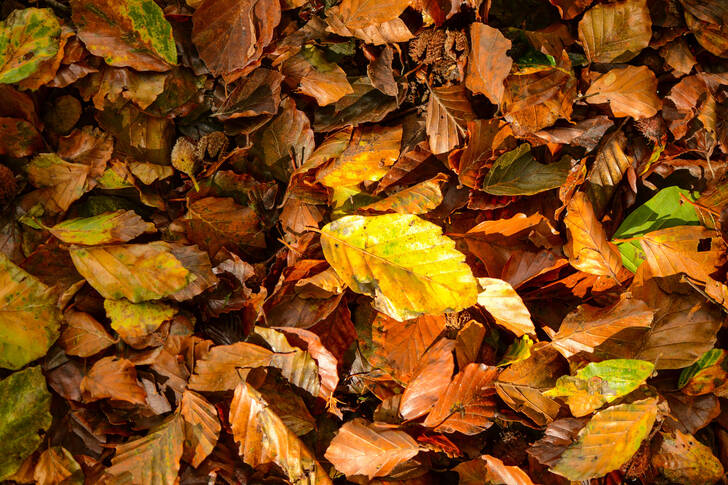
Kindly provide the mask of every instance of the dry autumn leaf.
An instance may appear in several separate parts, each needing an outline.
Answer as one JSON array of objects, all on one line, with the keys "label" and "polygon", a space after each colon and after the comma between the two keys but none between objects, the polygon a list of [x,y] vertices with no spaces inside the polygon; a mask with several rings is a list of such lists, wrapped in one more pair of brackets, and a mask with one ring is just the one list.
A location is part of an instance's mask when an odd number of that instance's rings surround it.
[{"label": "dry autumn leaf", "polygon": [[625,62],[631,60],[643,49],[648,46],[652,35],[652,23],[646,0],[625,0],[617,3],[596,5],[586,12],[578,24],[579,39],[589,60],[593,62]]},{"label": "dry autumn leaf", "polygon": [[510,40],[506,39],[500,31],[481,23],[473,23],[470,31],[471,39],[471,48],[469,60],[470,69],[464,83],[472,92],[486,95],[495,105],[500,105],[504,90],[504,81],[510,72],[512,59],[506,55],[512,45]]},{"label": "dry autumn leaf", "polygon": [[657,80],[653,72],[646,66],[630,66],[623,68],[616,68],[596,79],[585,93],[587,101],[591,103],[609,103],[612,113],[616,118],[630,116],[635,119],[641,119],[650,118],[656,114],[661,107],[661,101],[657,95]]}]

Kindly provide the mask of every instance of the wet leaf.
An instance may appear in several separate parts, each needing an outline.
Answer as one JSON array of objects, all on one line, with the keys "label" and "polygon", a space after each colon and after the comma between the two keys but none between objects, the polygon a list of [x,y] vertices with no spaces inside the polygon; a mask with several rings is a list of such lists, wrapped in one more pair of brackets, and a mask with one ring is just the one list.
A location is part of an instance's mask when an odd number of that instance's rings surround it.
[{"label": "wet leaf", "polygon": [[398,320],[416,317],[423,314],[435,314],[467,308],[475,302],[477,289],[471,271],[463,262],[463,255],[454,249],[454,242],[441,235],[440,228],[415,216],[395,214],[369,217],[357,216],[347,216],[325,226],[321,234],[322,247],[327,260],[352,290],[373,296],[375,306],[381,311]]},{"label": "wet leaf", "polygon": [[167,71],[177,63],[177,52],[172,33],[172,28],[165,18],[162,9],[152,0],[96,0],[92,3],[81,0],[71,0],[72,19],[78,30],[78,35],[90,52],[104,59],[107,64],[114,66],[127,66],[140,71]]},{"label": "wet leaf", "polygon": [[43,356],[59,336],[60,314],[50,289],[39,280],[11,262],[5,255],[0,254],[0,302],[0,320],[2,324],[0,332],[0,368],[19,369],[28,363]]},{"label": "wet leaf", "polygon": [[50,427],[52,418],[50,412],[51,396],[46,388],[45,379],[39,366],[33,366],[12,374],[0,381],[0,395],[5,396],[0,402],[0,435],[2,439],[0,447],[0,480],[5,480],[17,471],[24,459],[30,455],[43,440],[41,433],[45,433]]},{"label": "wet leaf", "polygon": [[344,424],[334,438],[326,451],[326,459],[330,461],[337,470],[348,476],[363,475],[371,479],[377,476],[385,476],[389,474],[399,465],[413,458],[419,451],[419,446],[416,441],[405,432],[397,430],[378,429],[361,418],[357,418]]},{"label": "wet leaf", "polygon": [[616,405],[596,413],[583,429],[578,433],[577,441],[567,448],[556,463],[550,470],[571,480],[584,480],[602,476],[620,467],[630,459],[650,432],[657,416],[657,399],[649,398],[634,403]]}]

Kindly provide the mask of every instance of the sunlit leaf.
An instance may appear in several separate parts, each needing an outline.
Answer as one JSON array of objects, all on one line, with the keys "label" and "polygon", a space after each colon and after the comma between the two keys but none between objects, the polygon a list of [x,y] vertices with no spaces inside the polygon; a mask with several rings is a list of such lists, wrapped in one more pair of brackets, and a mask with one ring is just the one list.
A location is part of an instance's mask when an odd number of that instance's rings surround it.
[{"label": "sunlit leaf", "polygon": [[77,270],[101,295],[108,299],[116,299],[125,298],[135,303],[167,297],[184,288],[190,280],[190,273],[171,252],[169,246],[164,243],[157,243],[88,247],[75,247],[70,249],[70,255]]},{"label": "sunlit leaf", "polygon": [[119,211],[104,213],[94,217],[84,218],[68,219],[50,228],[49,232],[65,243],[87,245],[98,245],[129,241],[144,233],[157,232],[154,224],[146,222],[133,211],[125,210],[117,210]]},{"label": "sunlit leaf", "polygon": [[591,103],[608,103],[615,117],[622,117],[629,116],[637,120],[651,117],[655,115],[661,107],[662,102],[657,95],[657,80],[653,72],[646,66],[630,66],[623,68],[616,68],[603,75],[594,81],[585,94],[587,101]]},{"label": "sunlit leaf", "polygon": [[34,471],[34,479],[38,485],[54,485],[58,484],[69,485],[82,485],[84,482],[84,475],[80,466],[76,461],[68,450],[60,446],[52,446],[41,453]]},{"label": "sunlit leaf", "polygon": [[377,24],[389,21],[398,17],[409,4],[409,0],[397,0],[389,2],[375,2],[368,0],[343,0],[339,7],[343,22],[348,27],[353,29],[366,27],[373,24]]},{"label": "sunlit leaf", "polygon": [[550,470],[573,481],[590,479],[602,476],[620,467],[630,459],[638,449],[644,439],[648,436],[655,421],[657,413],[657,398],[648,398],[634,403],[616,405],[596,413],[583,429],[579,432],[577,441],[567,448],[554,466]]},{"label": "sunlit leaf", "polygon": [[629,393],[634,390],[650,376],[655,367],[652,363],[639,360],[627,359],[614,359],[595,363],[591,363],[581,369],[573,376],[562,376],[557,380],[555,388],[546,392],[545,395],[552,397],[563,397],[568,404],[573,415],[577,417],[586,416],[603,405]]},{"label": "sunlit leaf", "polygon": [[435,431],[451,433],[458,432],[468,435],[477,434],[488,428],[493,424],[491,420],[496,414],[497,404],[495,397],[496,391],[493,382],[497,374],[497,369],[483,364],[471,363],[457,374],[439,398],[423,423],[427,427],[433,427]]},{"label": "sunlit leaf", "polygon": [[239,445],[238,452],[243,461],[253,467],[270,464],[277,464],[292,483],[303,485],[328,485],[332,483],[325,471],[308,448],[285,426],[281,420],[270,408],[261,395],[246,382],[241,382],[236,388],[230,407],[229,419],[235,441]]},{"label": "sunlit leaf", "polygon": [[60,313],[50,289],[39,280],[11,262],[4,254],[0,254],[0,323],[0,368],[18,369],[30,362],[43,356],[59,335]]},{"label": "sunlit leaf", "polygon": [[616,246],[608,241],[604,229],[597,218],[590,202],[584,193],[577,192],[567,206],[567,214],[564,221],[567,229],[568,242],[564,247],[564,253],[568,256],[570,264],[576,268],[587,273],[598,275],[610,276],[616,280],[622,267],[620,254]]},{"label": "sunlit leaf", "polygon": [[358,211],[363,212],[369,211],[378,212],[394,212],[402,214],[413,214],[415,215],[424,214],[436,208],[442,202],[443,198],[441,185],[449,178],[443,174],[438,174],[438,176],[420,183],[389,196],[384,199],[359,207]]},{"label": "sunlit leaf", "polygon": [[519,337],[525,334],[535,334],[535,328],[531,319],[531,315],[520,297],[512,287],[511,285],[504,281],[496,278],[478,278],[479,285],[483,290],[478,295],[478,304],[484,307],[493,317],[498,324],[513,332]]},{"label": "sunlit leaf", "polygon": [[523,470],[516,466],[507,466],[498,458],[488,455],[483,455],[478,458],[460,464],[453,469],[459,474],[459,485],[479,485],[483,483],[498,485],[533,485],[533,482]]},{"label": "sunlit leaf", "polygon": [[262,347],[245,342],[238,342],[230,345],[221,345],[213,347],[205,357],[196,362],[194,372],[189,381],[189,388],[197,391],[208,392],[233,390],[247,374],[251,369],[270,365],[273,352]]},{"label": "sunlit leaf", "polygon": [[337,470],[348,476],[361,475],[371,478],[388,475],[396,466],[407,461],[415,456],[419,451],[419,446],[416,441],[405,432],[397,430],[378,429],[361,418],[357,418],[344,424],[339,430],[326,451],[325,457],[332,463]]},{"label": "sunlit leaf", "polygon": [[485,24],[476,22],[470,26],[471,46],[468,75],[465,80],[466,87],[475,93],[486,95],[493,104],[500,105],[504,90],[504,81],[510,72],[512,60],[506,53],[511,47],[511,41],[505,38],[500,31]]},{"label": "sunlit leaf", "polygon": [[0,480],[4,480],[17,471],[24,459],[32,453],[43,440],[41,432],[45,433],[51,425],[52,417],[50,413],[51,396],[46,387],[45,379],[39,366],[33,366],[12,374],[0,381],[0,394],[3,398],[0,402]]},{"label": "sunlit leaf", "polygon": [[78,30],[78,35],[91,53],[103,58],[107,64],[114,66],[128,66],[140,71],[167,71],[177,62],[177,52],[171,26],[164,17],[162,9],[152,0],[98,0],[92,3],[81,0],[71,0],[72,18]]},{"label": "sunlit leaf", "polygon": [[604,308],[597,307],[586,304],[578,306],[575,311],[567,315],[562,322],[558,332],[552,334],[552,345],[567,358],[581,351],[589,352],[612,336],[625,329],[636,327],[650,327],[653,321],[654,311],[644,302],[625,292],[615,304]]},{"label": "sunlit leaf", "polygon": [[455,342],[448,339],[441,339],[433,344],[421,358],[412,378],[402,395],[399,408],[399,414],[406,420],[414,419],[427,413],[436,403],[448,387],[454,370],[454,358],[452,354]]},{"label": "sunlit leaf", "polygon": [[464,256],[454,249],[455,242],[443,236],[440,228],[413,215],[392,214],[371,217],[355,216],[346,216],[325,226],[321,234],[321,242],[326,259],[353,291],[375,297],[374,305],[381,311],[398,320],[413,318],[423,314],[435,314],[467,308],[476,302],[477,293],[476,282],[469,267],[463,263]]},{"label": "sunlit leaf", "polygon": [[43,62],[54,57],[58,53],[61,36],[61,27],[58,19],[50,8],[27,8],[13,10],[7,18],[0,22],[0,83],[15,83],[27,78],[32,75],[39,69]]}]

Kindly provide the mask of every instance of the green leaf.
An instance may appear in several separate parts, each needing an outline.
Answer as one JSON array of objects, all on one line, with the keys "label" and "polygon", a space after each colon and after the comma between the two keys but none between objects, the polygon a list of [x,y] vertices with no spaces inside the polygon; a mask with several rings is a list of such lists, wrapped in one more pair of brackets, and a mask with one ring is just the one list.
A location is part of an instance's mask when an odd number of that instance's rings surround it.
[{"label": "green leaf", "polygon": [[577,372],[575,376],[560,376],[554,388],[544,393],[550,397],[567,397],[566,401],[575,417],[579,417],[587,415],[605,404],[630,393],[640,385],[650,376],[654,369],[654,365],[647,361],[628,359],[616,359],[595,363],[591,363]]},{"label": "green leaf", "polygon": [[39,68],[43,62],[56,56],[60,45],[61,29],[59,21],[49,8],[28,8],[20,10],[14,10],[5,20],[0,22],[0,83],[16,83],[34,74]]},{"label": "green leaf", "polygon": [[495,195],[531,195],[558,187],[563,184],[570,170],[570,161],[566,157],[556,163],[545,165],[536,161],[531,154],[529,144],[522,144],[517,148],[504,154],[498,158],[488,174],[483,186],[485,192]]},{"label": "green leaf", "polygon": [[522,338],[514,340],[514,342],[507,348],[506,352],[497,367],[507,366],[513,363],[527,359],[531,354],[531,349],[534,343],[527,333]]},{"label": "green leaf", "polygon": [[[639,238],[650,232],[662,229],[685,225],[696,225],[700,224],[695,208],[690,204],[684,201],[682,196],[694,202],[698,194],[675,186],[670,186],[661,190],[649,200],[636,209],[625,218],[618,228],[613,237],[615,239]],[[644,259],[644,254],[638,239],[617,244],[622,257],[624,266],[634,272]]]},{"label": "green leaf", "polygon": [[192,279],[189,270],[172,254],[170,246],[161,241],[147,244],[131,244],[111,246],[83,247],[75,247],[68,250],[77,270],[104,298],[111,299],[125,298],[135,303],[143,301],[159,299],[169,296],[184,288]]},{"label": "green leaf", "polygon": [[46,387],[45,379],[39,366],[34,366],[12,374],[0,382],[0,447],[0,480],[4,480],[17,471],[24,459],[32,453],[44,439],[40,431],[46,431],[50,427],[52,419],[50,412],[50,406],[51,396]]},{"label": "green leaf", "polygon": [[477,299],[477,283],[470,268],[465,262],[465,256],[455,249],[455,242],[442,235],[441,227],[409,214],[388,214],[374,217],[346,216],[324,226],[321,233],[321,243],[325,258],[341,278],[353,291],[374,297],[374,307],[395,319],[401,321],[425,314],[438,314],[458,311],[473,305]]},{"label": "green leaf", "polygon": [[62,241],[70,244],[97,245],[129,241],[144,233],[156,232],[155,224],[146,222],[132,210],[119,210],[114,212],[108,212],[93,217],[69,219],[49,228],[49,232]]},{"label": "green leaf", "polygon": [[159,302],[150,302],[132,303],[125,299],[115,300],[106,299],[104,303],[104,308],[114,330],[120,335],[123,340],[133,346],[136,340],[144,337],[155,331],[162,323],[173,318],[177,311],[173,306]]},{"label": "green leaf", "polygon": [[59,335],[60,313],[56,305],[56,301],[46,285],[14,264],[4,255],[0,254],[0,368],[18,369],[30,362],[43,356]]},{"label": "green leaf", "polygon": [[577,440],[568,447],[550,470],[573,481],[587,480],[605,475],[626,463],[638,450],[642,442],[649,434],[656,419],[657,411],[657,398],[649,398],[629,404],[616,405],[596,413],[585,427],[579,431]]},{"label": "green leaf", "polygon": [[171,26],[164,16],[162,9],[152,0],[96,0],[92,2],[84,0],[71,0],[72,19],[78,30],[78,35],[92,54],[102,57],[109,65],[122,67],[127,66],[140,71],[168,71],[177,61],[177,53]]}]

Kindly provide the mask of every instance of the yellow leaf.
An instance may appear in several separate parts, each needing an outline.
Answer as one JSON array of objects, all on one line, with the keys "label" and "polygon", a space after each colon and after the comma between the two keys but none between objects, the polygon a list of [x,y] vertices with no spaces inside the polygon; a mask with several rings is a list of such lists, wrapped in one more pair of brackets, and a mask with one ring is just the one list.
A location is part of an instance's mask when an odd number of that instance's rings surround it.
[{"label": "yellow leaf", "polygon": [[399,321],[425,314],[437,314],[459,311],[475,304],[477,297],[477,285],[470,268],[464,261],[466,257],[455,249],[455,242],[442,235],[441,228],[416,216],[407,214],[389,214],[373,217],[347,216],[326,225],[321,231],[321,243],[324,254],[329,263],[353,291],[374,297],[374,307]]},{"label": "yellow leaf", "polygon": [[502,326],[514,333],[519,337],[525,334],[535,334],[535,328],[531,320],[530,314],[522,300],[510,284],[502,280],[495,278],[478,278],[478,283],[484,290],[478,294],[478,304],[484,307],[494,318],[497,324]]}]

